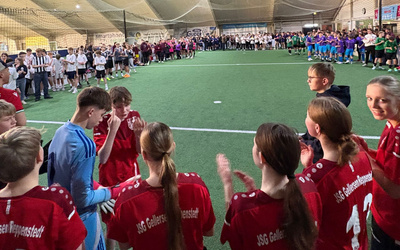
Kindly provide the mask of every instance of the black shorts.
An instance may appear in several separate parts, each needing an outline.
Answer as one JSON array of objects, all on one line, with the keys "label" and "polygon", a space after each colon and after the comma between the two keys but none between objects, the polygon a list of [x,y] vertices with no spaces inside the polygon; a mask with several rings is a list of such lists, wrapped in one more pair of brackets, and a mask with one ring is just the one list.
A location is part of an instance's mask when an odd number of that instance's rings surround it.
[{"label": "black shorts", "polygon": [[78,75],[85,75],[86,73],[86,69],[78,69]]},{"label": "black shorts", "polygon": [[66,72],[66,73],[68,77],[68,79],[74,79],[76,74],[76,71],[72,71],[70,72]]},{"label": "black shorts", "polygon": [[51,73],[52,72],[48,71],[47,72],[48,77],[51,77]]},{"label": "black shorts", "polygon": [[115,61],[115,64],[122,64],[122,61],[118,60],[119,61]]},{"label": "black shorts", "polygon": [[105,78],[105,70],[96,70],[96,78],[99,78],[97,79],[101,78]]},{"label": "black shorts", "polygon": [[384,56],[384,50],[375,50],[375,57],[378,58],[383,58]]},{"label": "black shorts", "polygon": [[305,48],[306,47],[305,44],[300,44],[299,48],[300,47],[301,48]]},{"label": "black shorts", "polygon": [[108,69],[112,69],[114,66],[113,61],[111,60],[107,60],[106,65],[105,63],[105,68]]},{"label": "black shorts", "polygon": [[288,49],[292,49],[292,46],[287,46]]},{"label": "black shorts", "polygon": [[125,66],[129,66],[129,59],[127,58],[123,60],[123,65]]},{"label": "black shorts", "polygon": [[386,53],[386,60],[391,60],[396,59],[396,53]]}]

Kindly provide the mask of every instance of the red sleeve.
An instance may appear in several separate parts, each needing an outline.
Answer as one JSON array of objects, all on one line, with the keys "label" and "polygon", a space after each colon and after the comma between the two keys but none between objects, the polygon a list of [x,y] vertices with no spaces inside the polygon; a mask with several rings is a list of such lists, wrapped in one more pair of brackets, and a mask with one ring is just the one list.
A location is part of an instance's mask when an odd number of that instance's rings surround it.
[{"label": "red sleeve", "polygon": [[296,178],[304,197],[308,205],[310,212],[312,215],[315,221],[318,228],[320,227],[322,216],[322,203],[320,195],[315,185],[310,178],[302,174],[296,174]]},{"label": "red sleeve", "polygon": [[13,90],[8,90],[3,88],[3,92],[2,90],[0,96],[2,97],[0,98],[14,105],[16,110],[16,113],[22,112],[24,110],[23,107],[22,103],[19,96],[17,92]]},{"label": "red sleeve", "polygon": [[382,167],[387,178],[389,178],[393,182],[398,185],[400,185],[400,131],[400,127],[397,127],[393,129],[387,129],[389,133],[381,136],[380,144],[377,151],[376,160],[378,164]]},{"label": "red sleeve", "polygon": [[233,218],[235,214],[232,202],[234,200],[231,200],[230,205],[225,217],[224,223],[221,234],[220,241],[223,245],[227,240],[232,250],[238,250],[245,249],[243,241],[241,239],[241,235],[237,230],[234,225]]},{"label": "red sleeve", "polygon": [[129,240],[127,233],[127,232],[123,227],[121,222],[123,207],[117,202],[115,212],[115,216],[112,217],[108,224],[107,237],[108,238],[115,240],[119,242],[124,243],[128,242]]},{"label": "red sleeve", "polygon": [[105,115],[103,118],[103,121],[97,126],[93,129],[93,138],[96,145],[96,153],[98,153],[98,152],[102,146],[103,146],[108,134],[108,125],[107,120],[108,122],[109,115]]},{"label": "red sleeve", "polygon": [[[70,194],[65,188],[57,187],[58,192],[55,192],[53,198],[58,205],[60,209],[57,218],[59,222],[58,239],[56,244],[59,249],[63,249],[67,250],[71,249],[75,249],[82,244],[87,234],[86,228],[85,227],[77,212],[75,205]],[[53,186],[49,188],[54,188]]]},{"label": "red sleeve", "polygon": [[203,234],[210,231],[212,229],[213,229],[216,219],[214,213],[211,200],[210,195],[207,189],[204,188],[202,192],[203,198],[203,202],[204,206],[203,207],[204,211],[203,212],[204,216],[203,220],[204,220],[203,230]]}]

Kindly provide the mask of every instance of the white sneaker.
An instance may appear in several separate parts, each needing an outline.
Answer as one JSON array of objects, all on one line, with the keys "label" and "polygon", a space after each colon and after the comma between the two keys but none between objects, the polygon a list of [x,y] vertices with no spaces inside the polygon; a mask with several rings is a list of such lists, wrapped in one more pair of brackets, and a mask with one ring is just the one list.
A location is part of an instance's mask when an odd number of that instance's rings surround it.
[{"label": "white sneaker", "polygon": [[364,63],[362,66],[364,67],[368,65]]},{"label": "white sneaker", "polygon": [[44,92],[42,90],[41,92],[41,96],[44,96]]},{"label": "white sneaker", "polygon": [[308,61],[312,61],[313,59],[312,58],[308,58]]},{"label": "white sneaker", "polygon": [[77,89],[78,88],[74,88],[73,92],[71,93],[76,94],[78,92]]},{"label": "white sneaker", "polygon": [[72,87],[67,91],[70,92],[74,91],[74,87]]},{"label": "white sneaker", "polygon": [[379,65],[378,69],[384,70],[384,68],[380,66]]},{"label": "white sneaker", "polygon": [[337,64],[343,64],[343,62],[338,61]]},{"label": "white sneaker", "polygon": [[23,99],[21,102],[23,105],[27,104]]},{"label": "white sneaker", "polygon": [[110,78],[114,79],[114,76],[110,75]]},{"label": "white sneaker", "polygon": [[351,61],[348,60],[344,63],[347,64]]},{"label": "white sneaker", "polygon": [[375,70],[376,68],[376,66],[374,66],[373,65],[372,70]]},{"label": "white sneaker", "polygon": [[107,92],[108,89],[108,85],[105,85],[105,89]]}]

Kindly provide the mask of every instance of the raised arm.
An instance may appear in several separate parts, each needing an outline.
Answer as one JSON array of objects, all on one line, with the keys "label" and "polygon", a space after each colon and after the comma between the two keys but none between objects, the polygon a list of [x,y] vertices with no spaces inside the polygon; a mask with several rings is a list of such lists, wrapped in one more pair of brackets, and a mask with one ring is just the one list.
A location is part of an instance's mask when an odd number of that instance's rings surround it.
[{"label": "raised arm", "polygon": [[224,154],[217,154],[216,159],[217,167],[217,171],[223,184],[224,189],[225,203],[225,208],[227,209],[229,208],[229,204],[232,198],[234,192],[233,187],[232,179],[232,175],[229,161]]}]

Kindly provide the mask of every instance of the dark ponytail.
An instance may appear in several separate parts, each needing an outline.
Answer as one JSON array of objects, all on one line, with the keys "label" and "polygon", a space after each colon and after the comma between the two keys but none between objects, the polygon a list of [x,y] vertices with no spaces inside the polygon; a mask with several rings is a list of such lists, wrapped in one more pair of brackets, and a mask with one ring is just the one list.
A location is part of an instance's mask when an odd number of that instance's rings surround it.
[{"label": "dark ponytail", "polygon": [[358,148],[357,144],[352,140],[351,135],[345,135],[340,138],[339,141],[338,145],[339,157],[337,162],[339,166],[343,166],[344,165],[348,162],[355,156],[357,155],[359,151]]},{"label": "dark ponytail", "polygon": [[160,174],[161,186],[162,184],[164,192],[165,208],[166,216],[167,220],[168,244],[168,249],[173,250],[179,250],[183,249],[183,235],[181,223],[182,216],[181,211],[179,204],[178,186],[177,185],[175,164],[171,157],[166,152],[162,159],[162,168]]},{"label": "dark ponytail", "polygon": [[284,212],[285,218],[283,226],[284,232],[290,249],[303,250],[308,250],[313,249],[317,235],[317,229],[313,218],[311,214],[307,203],[297,183],[296,179],[290,179],[285,188],[284,197]]},{"label": "dark ponytail", "polygon": [[156,123],[151,123],[146,126],[141,135],[140,141],[143,151],[152,159],[156,161],[161,161],[161,167],[159,175],[160,177],[160,184],[162,185],[164,194],[164,204],[167,223],[168,250],[184,250],[184,242],[181,222],[182,216],[179,204],[179,200],[178,187],[176,177],[176,170],[174,162],[170,155],[172,154],[174,142],[172,132],[168,126],[162,123],[154,122]]},{"label": "dark ponytail", "polygon": [[297,134],[292,129],[283,124],[265,123],[258,128],[255,139],[256,144],[269,166],[273,168],[277,173],[287,177],[289,181],[285,187],[284,194],[284,221],[282,227],[284,231],[287,242],[291,249],[302,250],[308,250],[313,249],[317,235],[317,229],[307,203],[295,178],[294,173],[298,166],[300,158],[300,147]]}]

